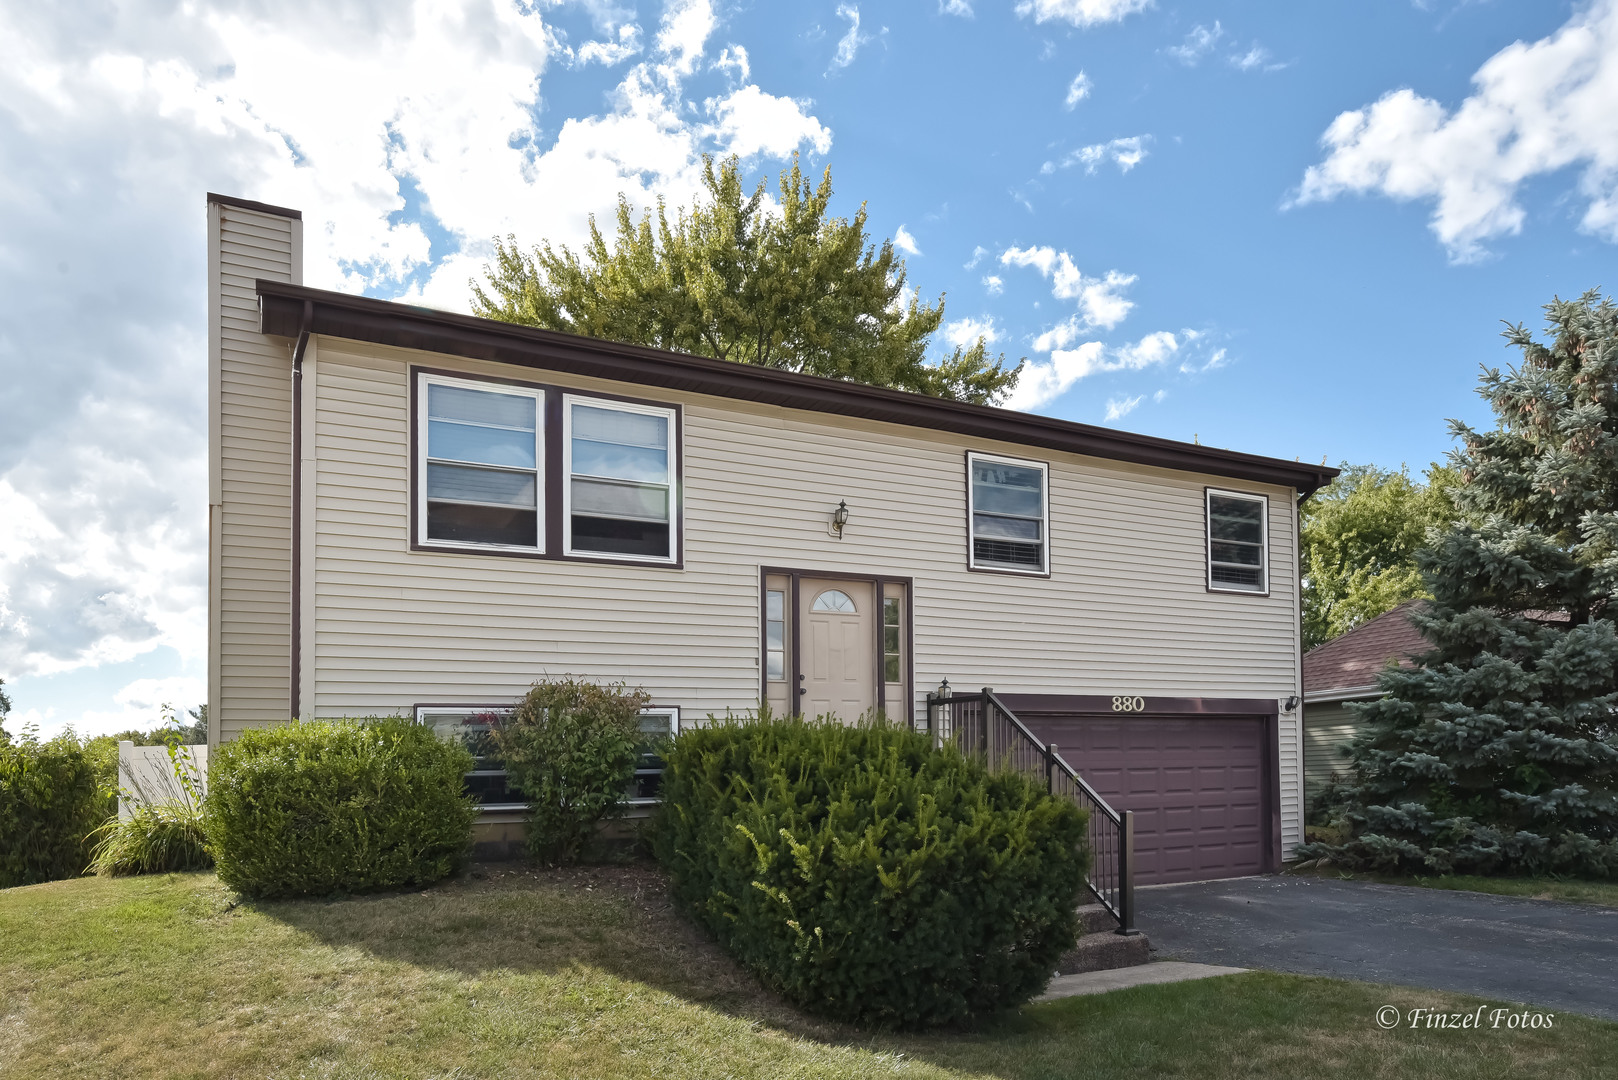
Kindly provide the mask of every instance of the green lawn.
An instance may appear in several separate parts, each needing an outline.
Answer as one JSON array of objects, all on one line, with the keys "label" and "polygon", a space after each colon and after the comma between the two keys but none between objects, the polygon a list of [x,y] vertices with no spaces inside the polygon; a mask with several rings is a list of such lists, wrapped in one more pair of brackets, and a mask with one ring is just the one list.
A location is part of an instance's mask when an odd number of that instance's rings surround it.
[{"label": "green lawn", "polygon": [[1477,1001],[1441,993],[1260,973],[1132,990],[1032,1007],[977,1031],[916,1036],[862,1033],[805,1018],[762,991],[669,908],[659,876],[647,867],[621,867],[562,872],[498,869],[416,893],[334,901],[237,904],[210,874],[81,880],[0,891],[0,1076],[31,1077],[867,1077],[878,1073],[922,1078],[1233,1077],[1608,1077],[1618,1052],[1618,1025],[1559,1014],[1551,1031],[1379,1030],[1372,1019],[1379,1005],[1469,1011]]},{"label": "green lawn", "polygon": [[1332,879],[1370,881],[1414,887],[1478,892],[1613,907],[1618,907],[1618,883],[1553,877],[1502,878],[1465,875],[1438,875],[1428,876],[1355,873],[1328,867],[1324,869],[1306,869],[1294,873]]}]

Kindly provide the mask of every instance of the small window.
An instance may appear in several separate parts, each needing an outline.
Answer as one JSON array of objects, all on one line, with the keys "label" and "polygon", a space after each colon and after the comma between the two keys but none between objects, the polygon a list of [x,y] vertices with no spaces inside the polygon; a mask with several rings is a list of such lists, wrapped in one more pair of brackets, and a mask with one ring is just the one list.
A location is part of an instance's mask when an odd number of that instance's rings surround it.
[{"label": "small window", "polygon": [[566,398],[565,419],[567,553],[673,563],[676,557],[674,477],[677,473],[674,442],[675,415],[672,409],[572,397]]},{"label": "small window", "polygon": [[1046,465],[970,453],[969,458],[969,503],[972,568],[1044,574],[1048,570]]},{"label": "small window", "polygon": [[679,709],[675,707],[649,707],[640,712],[641,741],[639,758],[628,796],[628,803],[635,805],[645,805],[658,802],[664,768],[663,754],[669,741],[679,733]]},{"label": "small window", "polygon": [[490,546],[505,549],[540,550],[543,533],[541,489],[543,485],[542,438],[542,391],[421,375],[419,385],[418,453],[419,529],[423,541],[433,544]]},{"label": "small window", "polygon": [[785,662],[785,593],[780,590],[767,590],[766,595],[765,642],[766,664],[766,679],[773,681],[781,681],[786,679]]},{"label": "small window", "polygon": [[843,591],[832,589],[820,593],[814,600],[811,606],[811,612],[820,612],[846,614],[857,614],[857,608],[851,597]]},{"label": "small window", "polygon": [[1207,494],[1208,585],[1211,590],[1262,593],[1267,592],[1267,499],[1259,496],[1209,490]]},{"label": "small window", "polygon": [[901,628],[901,601],[895,597],[886,597],[883,604],[883,657],[884,681],[888,683],[897,683],[902,681],[901,650],[900,644]]},{"label": "small window", "polygon": [[474,756],[473,769],[465,775],[465,790],[486,810],[520,810],[526,807],[526,795],[509,785],[504,763],[494,745],[491,726],[510,713],[510,706],[465,706],[461,707],[423,707],[417,709],[417,720],[428,726],[441,738],[464,747]]}]

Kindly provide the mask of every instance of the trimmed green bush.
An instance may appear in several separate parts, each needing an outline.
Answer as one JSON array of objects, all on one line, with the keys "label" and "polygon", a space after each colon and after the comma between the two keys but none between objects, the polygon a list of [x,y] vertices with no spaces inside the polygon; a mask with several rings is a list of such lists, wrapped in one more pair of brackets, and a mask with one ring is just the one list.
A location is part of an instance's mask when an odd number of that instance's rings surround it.
[{"label": "trimmed green bush", "polygon": [[1043,989],[1059,957],[1076,942],[1076,910],[1088,861],[1085,812],[1017,775],[989,770],[951,748],[934,749],[927,737],[878,720],[848,727],[829,717],[811,721],[768,718],[720,721],[680,734],[667,757],[654,849],[671,876],[674,895],[735,957],[783,995],[820,1014],[861,1024],[909,1028],[961,1022],[1022,1004]]},{"label": "trimmed green bush", "polygon": [[432,882],[458,869],[467,854],[477,806],[462,790],[473,757],[463,748],[438,739],[429,728],[403,718],[298,722],[250,730],[219,747],[211,756],[203,822],[221,881],[252,898],[318,895],[390,889]]},{"label": "trimmed green bush", "polygon": [[621,811],[641,751],[640,712],[650,699],[644,691],[565,679],[536,683],[509,717],[497,719],[490,728],[512,785],[523,792],[528,802],[528,842],[531,854],[544,861],[559,864],[574,863],[595,835],[601,821]]},{"label": "trimmed green bush", "polygon": [[99,786],[95,765],[71,732],[42,743],[27,728],[19,737],[0,742],[0,888],[76,876],[85,870],[93,843],[89,835],[105,818],[109,802]]},{"label": "trimmed green bush", "polygon": [[89,869],[100,875],[117,876],[207,869],[214,864],[207,847],[201,811],[189,804],[159,803],[135,808],[129,818],[109,820],[96,831],[97,842]]}]

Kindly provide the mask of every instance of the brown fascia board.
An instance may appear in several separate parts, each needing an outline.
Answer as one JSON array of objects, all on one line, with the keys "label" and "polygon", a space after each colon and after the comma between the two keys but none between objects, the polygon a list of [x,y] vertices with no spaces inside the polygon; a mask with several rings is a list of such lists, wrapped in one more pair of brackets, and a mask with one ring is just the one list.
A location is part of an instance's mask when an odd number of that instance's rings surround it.
[{"label": "brown fascia board", "polygon": [[275,215],[297,220],[302,220],[302,211],[237,197],[208,192],[206,196],[207,203],[233,207]]},{"label": "brown fascia board", "polygon": [[262,333],[291,338],[300,333],[306,301],[314,306],[310,333],[365,342],[879,421],[1146,465],[1289,487],[1306,496],[1331,480],[1336,469],[1166,440],[994,407],[974,405],[884,388],[538,329],[481,318],[261,279],[257,281]]}]

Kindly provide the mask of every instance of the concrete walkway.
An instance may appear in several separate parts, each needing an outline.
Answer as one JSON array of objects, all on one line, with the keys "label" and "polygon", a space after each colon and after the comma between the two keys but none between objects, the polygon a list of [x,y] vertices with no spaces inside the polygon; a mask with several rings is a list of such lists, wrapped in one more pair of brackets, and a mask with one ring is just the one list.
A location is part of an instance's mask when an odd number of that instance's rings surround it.
[{"label": "concrete walkway", "polygon": [[1248,970],[1243,968],[1170,961],[1054,977],[1046,990],[1035,1002],[1044,1002],[1075,996],[1098,994],[1133,986],[1171,983],[1239,973]]},{"label": "concrete walkway", "polygon": [[1272,876],[1138,889],[1138,925],[1151,937],[1156,957],[1441,989],[1618,1020],[1618,909],[1464,892],[1301,877]]}]

